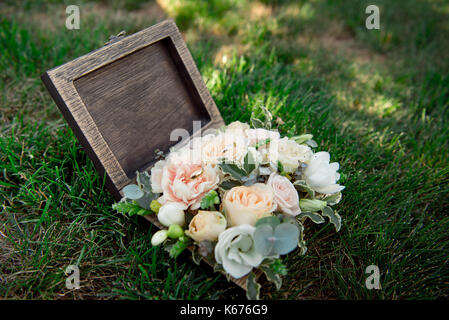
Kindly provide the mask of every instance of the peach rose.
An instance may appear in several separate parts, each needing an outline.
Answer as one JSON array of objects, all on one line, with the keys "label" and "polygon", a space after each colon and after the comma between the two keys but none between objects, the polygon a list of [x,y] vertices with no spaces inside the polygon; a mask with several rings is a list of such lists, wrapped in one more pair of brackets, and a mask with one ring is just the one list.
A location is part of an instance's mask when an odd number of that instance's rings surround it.
[{"label": "peach rose", "polygon": [[249,187],[243,186],[235,187],[229,190],[224,194],[222,202],[228,222],[228,226],[233,226],[245,224],[254,225],[258,219],[269,216],[276,208],[276,204],[274,200],[274,193],[270,187],[261,183],[257,183]]},{"label": "peach rose", "polygon": [[294,216],[298,215],[301,211],[299,207],[299,198],[298,193],[293,185],[289,179],[276,173],[272,173],[269,178],[267,183],[272,189],[274,193],[274,198],[280,211],[289,215]]},{"label": "peach rose", "polygon": [[163,195],[160,200],[161,203],[170,202],[175,202],[183,205],[186,210],[189,206],[194,210],[199,208],[201,200],[205,194],[217,187],[220,179],[219,174],[219,169],[208,165],[195,164],[190,154],[190,149],[182,149],[179,151],[171,153],[167,159],[162,171],[161,181],[160,186],[163,191]]},{"label": "peach rose", "polygon": [[206,241],[216,241],[219,235],[226,229],[227,223],[225,218],[220,212],[214,211],[204,211],[200,210],[193,218],[189,224],[189,228],[186,232],[186,234],[197,242]]}]

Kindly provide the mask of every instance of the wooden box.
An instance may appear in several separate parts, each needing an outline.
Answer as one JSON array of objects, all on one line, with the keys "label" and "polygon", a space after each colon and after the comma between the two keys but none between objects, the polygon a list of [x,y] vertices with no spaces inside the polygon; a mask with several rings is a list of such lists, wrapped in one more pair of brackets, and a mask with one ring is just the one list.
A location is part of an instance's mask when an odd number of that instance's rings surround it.
[{"label": "wooden box", "polygon": [[[59,108],[101,176],[106,175],[108,188],[117,200],[121,199],[121,189],[135,180],[135,172],[149,170],[155,162],[155,150],[159,149],[165,153],[177,142],[169,142],[170,132],[176,128],[184,128],[194,135],[192,121],[201,121],[202,131],[223,126],[224,122],[209,92],[175,23],[171,20],[167,20],[117,41],[51,70],[42,75],[42,79]],[[232,280],[246,290],[246,277]],[[160,227],[156,216],[145,216],[149,220]]]}]

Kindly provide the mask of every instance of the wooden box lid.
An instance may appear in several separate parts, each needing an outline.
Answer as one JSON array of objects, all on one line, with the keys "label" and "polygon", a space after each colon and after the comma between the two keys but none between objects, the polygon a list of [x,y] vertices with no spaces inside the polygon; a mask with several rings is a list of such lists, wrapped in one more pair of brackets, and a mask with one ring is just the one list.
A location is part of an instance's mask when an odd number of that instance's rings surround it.
[{"label": "wooden box lid", "polygon": [[155,150],[159,149],[165,153],[178,142],[170,142],[170,134],[174,128],[182,128],[193,134],[193,121],[201,121],[202,130],[221,127],[224,122],[211,96],[175,23],[170,19],[157,24],[46,72],[41,78],[77,137],[101,175],[107,173],[107,186],[117,200],[121,197],[119,191],[134,180],[135,172],[149,169],[155,161]]}]

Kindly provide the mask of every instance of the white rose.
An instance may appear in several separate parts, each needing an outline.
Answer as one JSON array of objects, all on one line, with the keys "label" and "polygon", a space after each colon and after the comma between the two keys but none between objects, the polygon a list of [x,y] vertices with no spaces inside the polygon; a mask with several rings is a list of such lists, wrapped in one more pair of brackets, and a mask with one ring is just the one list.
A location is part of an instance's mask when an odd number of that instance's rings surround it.
[{"label": "white rose", "polygon": [[165,226],[168,227],[173,224],[176,224],[180,226],[184,226],[185,222],[185,215],[182,204],[177,203],[173,202],[170,202],[166,203],[160,208],[157,216],[160,223]]},{"label": "white rose", "polygon": [[339,168],[339,164],[335,162],[330,164],[330,156],[328,152],[319,152],[314,154],[310,162],[307,166],[304,171],[304,178],[306,182],[311,188],[317,192],[324,194],[333,194],[338,192],[344,189],[345,187],[335,183],[340,179],[340,174],[336,172]]},{"label": "white rose", "polygon": [[253,267],[258,267],[265,257],[255,251],[253,236],[256,227],[244,224],[226,230],[219,235],[218,243],[215,247],[215,258],[218,264],[222,264],[225,271],[233,277],[238,279],[249,273]]},{"label": "white rose", "polygon": [[300,145],[296,143],[296,142],[285,137],[281,139],[270,142],[270,147],[266,150],[270,153],[264,156],[269,158],[271,162],[276,165],[279,160],[282,165],[285,172],[290,173],[294,172],[298,168],[300,163],[308,163],[312,157],[313,153],[310,147],[304,145]]},{"label": "white rose", "polygon": [[298,193],[293,185],[289,179],[276,173],[272,173],[269,178],[267,183],[272,189],[274,193],[276,202],[278,207],[282,212],[292,216],[295,216],[302,212],[299,206],[299,198]]},{"label": "white rose", "polygon": [[218,237],[226,228],[227,224],[226,219],[220,212],[214,211],[199,211],[192,219],[189,225],[189,230],[184,233],[197,242],[206,241],[216,241]]}]

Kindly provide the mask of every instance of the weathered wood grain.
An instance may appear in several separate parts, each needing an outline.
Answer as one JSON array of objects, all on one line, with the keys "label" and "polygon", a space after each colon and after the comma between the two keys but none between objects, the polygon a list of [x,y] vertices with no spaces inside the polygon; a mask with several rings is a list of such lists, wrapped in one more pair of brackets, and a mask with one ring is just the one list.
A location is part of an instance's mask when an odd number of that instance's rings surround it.
[{"label": "weathered wood grain", "polygon": [[203,125],[202,130],[221,127],[224,122],[173,20],[167,20],[46,72],[42,77],[43,81],[99,172],[107,174],[107,185],[116,198],[120,197],[119,191],[133,180],[135,171],[147,169],[151,166],[155,147],[165,151],[171,146],[168,133],[174,128],[184,128],[192,133],[192,120],[199,120]]}]

